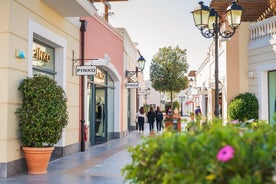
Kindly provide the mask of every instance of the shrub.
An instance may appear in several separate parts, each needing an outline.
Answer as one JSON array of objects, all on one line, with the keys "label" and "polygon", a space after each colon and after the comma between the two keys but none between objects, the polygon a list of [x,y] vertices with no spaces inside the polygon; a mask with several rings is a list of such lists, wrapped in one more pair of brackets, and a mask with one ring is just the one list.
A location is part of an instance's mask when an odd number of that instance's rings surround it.
[{"label": "shrub", "polygon": [[253,93],[243,93],[234,98],[229,105],[228,110],[228,114],[230,119],[233,120],[245,121],[251,119],[258,119],[258,112],[259,108],[258,101],[256,97]]},{"label": "shrub", "polygon": [[68,121],[67,102],[65,94],[62,88],[52,79],[46,76],[42,75],[36,75],[32,77],[24,79],[20,85],[18,89],[22,94],[23,98],[23,102],[20,108],[17,109],[16,113],[19,119],[19,128],[21,132],[21,139],[23,146],[33,147],[37,147],[52,146],[58,142],[61,137],[63,128],[67,127]]},{"label": "shrub", "polygon": [[276,171],[276,128],[261,122],[252,122],[253,126],[251,128],[241,127],[239,123],[229,126],[222,127],[220,126],[214,126],[210,128],[197,131],[188,132],[183,134],[168,132],[156,137],[148,137],[140,144],[129,149],[132,154],[132,163],[124,167],[122,171],[126,179],[132,183],[155,184],[168,183],[177,184],[175,183],[188,184],[194,183],[201,184],[258,184],[273,183],[275,178],[274,174]]}]

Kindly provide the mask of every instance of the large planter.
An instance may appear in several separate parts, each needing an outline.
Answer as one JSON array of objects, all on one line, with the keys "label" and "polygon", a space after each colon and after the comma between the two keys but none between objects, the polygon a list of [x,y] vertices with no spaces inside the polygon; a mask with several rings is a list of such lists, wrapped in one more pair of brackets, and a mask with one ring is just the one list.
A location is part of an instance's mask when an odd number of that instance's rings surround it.
[{"label": "large planter", "polygon": [[22,105],[16,111],[19,121],[19,128],[22,143],[29,174],[42,174],[47,172],[47,168],[54,145],[61,139],[63,129],[67,126],[68,122],[67,100],[66,97],[65,92],[62,87],[58,85],[56,81],[44,75],[34,75],[33,77],[24,79],[20,84],[18,89],[22,94]]},{"label": "large planter", "polygon": [[176,131],[181,132],[181,118],[178,116],[174,116],[172,117],[168,117],[164,120],[165,126],[165,128],[168,128]]},{"label": "large planter", "polygon": [[24,153],[27,165],[29,175],[30,174],[42,174],[47,173],[48,164],[51,156],[51,154],[54,149],[54,147],[35,148],[31,147],[23,147],[22,149]]}]

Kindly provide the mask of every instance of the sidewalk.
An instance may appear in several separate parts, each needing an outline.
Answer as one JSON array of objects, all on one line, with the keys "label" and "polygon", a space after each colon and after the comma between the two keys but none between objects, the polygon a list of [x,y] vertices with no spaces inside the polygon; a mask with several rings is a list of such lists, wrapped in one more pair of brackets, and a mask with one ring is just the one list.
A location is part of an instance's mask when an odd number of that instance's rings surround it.
[{"label": "sidewalk", "polygon": [[88,148],[85,152],[79,152],[72,155],[55,160],[50,162],[48,168],[47,174],[37,175],[30,175],[26,173],[22,173],[18,175],[5,179],[0,177],[0,184],[64,184],[62,183],[71,184],[89,184],[93,183],[100,184],[120,184],[124,183],[124,179],[121,173],[121,169],[127,164],[131,162],[131,156],[127,149],[128,147],[141,143],[141,137],[138,133],[138,131],[132,131],[128,136],[123,138],[110,141],[106,143]]}]

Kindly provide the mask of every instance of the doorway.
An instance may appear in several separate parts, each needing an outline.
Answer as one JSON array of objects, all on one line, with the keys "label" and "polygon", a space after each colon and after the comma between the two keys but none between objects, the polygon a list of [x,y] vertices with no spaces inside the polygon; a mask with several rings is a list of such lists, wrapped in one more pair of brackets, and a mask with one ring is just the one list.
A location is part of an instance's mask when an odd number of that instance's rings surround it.
[{"label": "doorway", "polygon": [[98,67],[97,70],[96,75],[88,77],[88,109],[87,118],[89,122],[89,140],[92,146],[93,145],[104,143],[109,140],[114,138],[114,98],[114,82],[108,72]]},{"label": "doorway", "polygon": [[106,113],[107,111],[106,106],[107,108],[106,101],[106,89],[105,87],[97,86],[96,84],[95,97],[95,122],[95,127],[94,131],[95,139],[95,144],[98,144],[103,143],[107,141],[107,132]]},{"label": "doorway", "polygon": [[270,124],[274,124],[276,123],[273,117],[275,115],[276,111],[276,80],[276,71],[272,71],[268,72],[268,110],[269,122]]}]

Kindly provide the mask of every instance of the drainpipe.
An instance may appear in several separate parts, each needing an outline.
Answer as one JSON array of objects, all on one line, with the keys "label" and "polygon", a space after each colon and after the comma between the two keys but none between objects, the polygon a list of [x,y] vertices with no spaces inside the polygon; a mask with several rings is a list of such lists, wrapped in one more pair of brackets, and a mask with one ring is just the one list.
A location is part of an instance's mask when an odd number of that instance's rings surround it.
[{"label": "drainpipe", "polygon": [[[80,111],[80,115],[81,133],[81,152],[83,152],[85,151],[85,147],[84,130],[85,118],[84,113],[85,109],[85,105],[84,100],[85,102],[84,93],[84,85],[85,87],[84,75],[79,76],[81,77],[80,85],[81,91],[81,96]],[[80,30],[81,34],[81,48],[80,55],[81,53],[80,64],[82,66],[84,66],[84,34],[86,30],[87,26],[87,21],[85,20],[80,20],[81,24]]]}]

